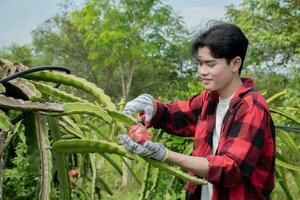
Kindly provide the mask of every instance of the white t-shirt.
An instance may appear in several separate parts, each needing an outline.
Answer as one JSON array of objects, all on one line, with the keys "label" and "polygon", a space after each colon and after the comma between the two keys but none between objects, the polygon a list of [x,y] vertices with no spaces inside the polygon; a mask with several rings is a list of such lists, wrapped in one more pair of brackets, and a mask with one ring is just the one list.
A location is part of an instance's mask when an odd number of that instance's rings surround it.
[{"label": "white t-shirt", "polygon": [[[215,154],[219,143],[220,137],[220,133],[223,119],[229,107],[230,101],[232,99],[233,95],[225,99],[219,99],[218,106],[217,104],[216,119],[215,129],[214,131],[212,145],[212,154]],[[213,190],[211,182],[206,185],[202,185],[201,198],[201,200],[211,200],[212,198],[212,194]]]}]

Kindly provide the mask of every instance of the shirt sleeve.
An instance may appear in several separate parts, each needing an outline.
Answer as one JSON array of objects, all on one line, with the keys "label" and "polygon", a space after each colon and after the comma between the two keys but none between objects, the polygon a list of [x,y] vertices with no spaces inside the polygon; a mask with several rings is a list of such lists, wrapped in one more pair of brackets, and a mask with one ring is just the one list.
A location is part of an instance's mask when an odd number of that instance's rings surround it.
[{"label": "shirt sleeve", "polygon": [[258,106],[253,105],[243,110],[245,111],[236,115],[229,131],[228,136],[220,150],[218,155],[210,155],[206,158],[209,160],[209,170],[206,179],[210,182],[216,185],[221,185],[224,187],[231,187],[239,184],[245,180],[250,179],[249,178],[256,166],[261,154],[264,144],[266,135],[270,135],[271,130],[270,127],[270,120],[271,120],[269,112],[265,109]]},{"label": "shirt sleeve", "polygon": [[199,95],[194,96],[185,101],[176,101],[172,103],[168,104],[163,104],[160,100],[156,100],[157,109],[157,113],[151,121],[151,125],[155,128],[160,128],[169,133],[180,136],[194,136],[196,127],[200,113],[201,113],[203,102],[204,96],[204,92]]}]

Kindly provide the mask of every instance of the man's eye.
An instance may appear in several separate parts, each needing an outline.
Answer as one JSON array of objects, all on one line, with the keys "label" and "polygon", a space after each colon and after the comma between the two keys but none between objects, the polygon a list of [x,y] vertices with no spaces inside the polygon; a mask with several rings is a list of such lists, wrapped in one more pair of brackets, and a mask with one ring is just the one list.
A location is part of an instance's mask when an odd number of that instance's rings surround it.
[{"label": "man's eye", "polygon": [[215,63],[208,63],[207,65],[210,67],[214,67],[215,65]]}]

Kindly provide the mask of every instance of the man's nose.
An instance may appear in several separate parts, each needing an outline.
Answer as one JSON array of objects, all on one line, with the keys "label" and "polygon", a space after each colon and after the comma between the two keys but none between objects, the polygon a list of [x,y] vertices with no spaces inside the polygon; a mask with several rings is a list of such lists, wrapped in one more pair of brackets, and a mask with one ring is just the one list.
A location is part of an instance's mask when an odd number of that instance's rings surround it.
[{"label": "man's nose", "polygon": [[206,65],[204,64],[200,65],[198,65],[198,73],[200,76],[204,76],[208,74],[208,69]]}]

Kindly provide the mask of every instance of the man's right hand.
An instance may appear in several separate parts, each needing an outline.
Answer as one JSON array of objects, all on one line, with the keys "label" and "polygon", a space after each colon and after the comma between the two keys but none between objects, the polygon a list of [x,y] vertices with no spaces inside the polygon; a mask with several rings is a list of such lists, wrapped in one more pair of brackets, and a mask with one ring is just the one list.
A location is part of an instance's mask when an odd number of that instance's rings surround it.
[{"label": "man's right hand", "polygon": [[147,94],[143,94],[128,102],[125,106],[124,110],[125,114],[131,115],[135,113],[140,113],[140,114],[144,113],[145,115],[145,123],[150,123],[150,122],[152,118],[156,113],[156,104],[154,99],[151,95]]}]

